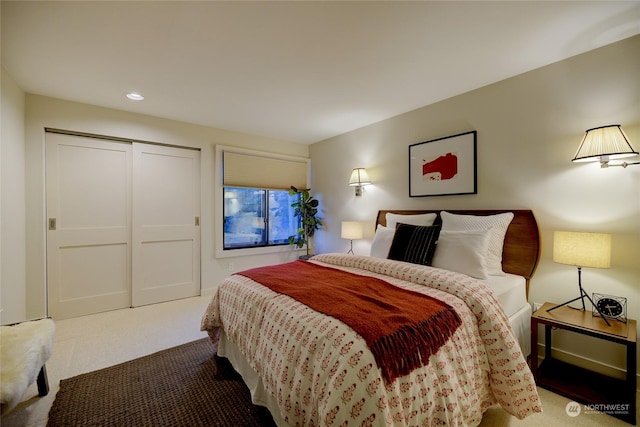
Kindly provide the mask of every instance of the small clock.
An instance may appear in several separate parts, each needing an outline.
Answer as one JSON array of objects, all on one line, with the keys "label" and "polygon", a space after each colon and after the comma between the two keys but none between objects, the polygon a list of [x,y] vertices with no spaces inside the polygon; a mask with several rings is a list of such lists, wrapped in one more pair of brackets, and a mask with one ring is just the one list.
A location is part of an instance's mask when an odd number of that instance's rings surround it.
[{"label": "small clock", "polygon": [[592,315],[598,317],[605,317],[609,319],[614,319],[624,323],[627,323],[627,299],[624,297],[620,297],[609,295],[593,293],[593,300],[594,306],[592,311]]}]

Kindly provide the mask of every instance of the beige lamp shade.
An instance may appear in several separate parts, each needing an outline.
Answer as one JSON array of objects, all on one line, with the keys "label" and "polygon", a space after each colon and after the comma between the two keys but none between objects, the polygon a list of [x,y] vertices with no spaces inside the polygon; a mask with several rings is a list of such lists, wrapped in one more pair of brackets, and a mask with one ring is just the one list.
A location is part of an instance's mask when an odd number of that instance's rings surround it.
[{"label": "beige lamp shade", "polygon": [[356,168],[352,170],[352,172],[349,181],[349,186],[361,186],[371,184],[371,181],[365,168]]},{"label": "beige lamp shade", "polygon": [[553,254],[553,261],[558,263],[572,265],[581,267],[610,268],[611,235],[602,233],[573,232],[563,231],[554,231]]},{"label": "beige lamp shade", "polygon": [[363,238],[363,228],[362,223],[355,221],[343,221],[341,225],[341,238],[346,239],[355,240]]},{"label": "beige lamp shade", "polygon": [[610,125],[587,130],[573,160],[572,161],[578,162],[605,161],[635,156],[638,154],[631,145],[628,138],[622,129],[620,125]]}]

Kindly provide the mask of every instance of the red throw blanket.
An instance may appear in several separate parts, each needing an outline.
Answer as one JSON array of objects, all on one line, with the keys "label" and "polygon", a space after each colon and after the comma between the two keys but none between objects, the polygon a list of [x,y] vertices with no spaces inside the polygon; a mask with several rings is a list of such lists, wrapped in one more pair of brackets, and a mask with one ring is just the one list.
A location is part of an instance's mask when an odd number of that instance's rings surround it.
[{"label": "red throw blanket", "polygon": [[345,323],[363,337],[373,354],[386,382],[390,383],[398,377],[405,375],[426,363],[430,355],[438,351],[460,325],[461,321],[456,312],[447,304],[432,297],[397,287],[385,281],[303,261],[295,261],[289,263],[246,270],[238,273],[266,286],[276,292],[290,296],[319,312],[329,315]]}]

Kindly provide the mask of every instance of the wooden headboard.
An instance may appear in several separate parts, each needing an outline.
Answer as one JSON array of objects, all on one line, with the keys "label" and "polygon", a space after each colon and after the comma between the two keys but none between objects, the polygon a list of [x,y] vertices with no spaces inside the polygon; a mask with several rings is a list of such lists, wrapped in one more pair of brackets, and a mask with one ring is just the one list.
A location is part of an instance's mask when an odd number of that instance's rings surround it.
[{"label": "wooden headboard", "polygon": [[[513,212],[514,218],[508,228],[504,241],[502,267],[504,272],[522,276],[526,279],[526,293],[528,298],[530,280],[535,272],[540,258],[541,248],[540,235],[537,222],[531,210],[445,210],[454,214],[477,215],[490,215],[508,212]],[[436,224],[441,223],[440,210],[379,210],[376,223],[386,226],[386,213],[409,215],[413,214],[438,213]]]}]

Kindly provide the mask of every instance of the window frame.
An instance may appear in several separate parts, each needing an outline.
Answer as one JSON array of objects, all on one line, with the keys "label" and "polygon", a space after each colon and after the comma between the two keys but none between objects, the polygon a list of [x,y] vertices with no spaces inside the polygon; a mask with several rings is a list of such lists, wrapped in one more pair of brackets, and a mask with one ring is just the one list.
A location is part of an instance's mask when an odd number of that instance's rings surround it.
[{"label": "window frame", "polygon": [[[286,244],[282,245],[261,246],[244,248],[224,249],[224,200],[223,165],[223,153],[228,152],[251,155],[270,158],[300,162],[305,163],[307,172],[305,189],[309,187],[310,175],[310,159],[302,157],[260,151],[220,145],[215,145],[215,168],[214,209],[215,213],[214,224],[215,258],[225,258],[266,254],[281,254],[304,251],[304,248],[300,249],[293,245]],[[284,190],[286,189],[275,188],[272,190]]]}]

